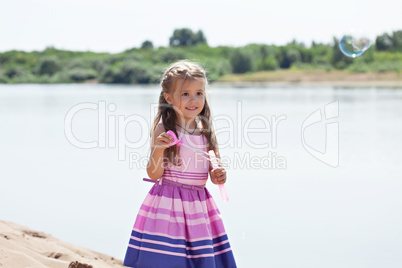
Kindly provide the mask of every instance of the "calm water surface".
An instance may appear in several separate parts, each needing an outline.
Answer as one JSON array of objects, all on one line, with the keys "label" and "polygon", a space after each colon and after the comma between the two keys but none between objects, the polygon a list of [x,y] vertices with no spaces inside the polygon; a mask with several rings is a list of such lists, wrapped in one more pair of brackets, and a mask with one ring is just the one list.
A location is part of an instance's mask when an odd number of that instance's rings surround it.
[{"label": "calm water surface", "polygon": [[[226,186],[230,201],[223,204],[217,186],[208,181],[207,186],[219,207],[239,267],[327,267],[400,267],[402,246],[402,170],[402,90],[366,88],[360,89],[292,87],[244,88],[216,87],[212,85],[208,94],[221,154],[227,161],[228,182]],[[145,168],[149,146],[149,129],[159,91],[158,87],[86,85],[0,85],[0,184],[0,219],[11,221],[52,235],[60,239],[123,259],[131,229],[140,206],[152,184],[141,180],[147,176]],[[307,146],[324,153],[326,144],[333,144],[335,137],[339,144],[339,164],[334,167],[324,163],[311,155],[303,146],[301,134],[303,123],[311,114],[338,100],[339,114],[331,119],[324,119],[304,129],[304,141]],[[65,121],[76,107],[82,107],[66,125],[75,137],[75,143],[65,133]],[[336,134],[325,127],[330,123],[338,124],[339,130]],[[273,131],[274,118],[282,118]],[[261,129],[257,131],[246,134],[245,129]],[[271,130],[260,130],[271,125]]]}]

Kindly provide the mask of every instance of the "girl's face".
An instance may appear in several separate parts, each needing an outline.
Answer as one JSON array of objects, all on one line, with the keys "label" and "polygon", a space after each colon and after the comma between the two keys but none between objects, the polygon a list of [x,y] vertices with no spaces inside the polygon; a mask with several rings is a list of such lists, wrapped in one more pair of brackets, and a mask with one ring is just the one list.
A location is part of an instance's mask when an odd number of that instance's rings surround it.
[{"label": "girl's face", "polygon": [[174,90],[172,94],[164,93],[164,97],[168,103],[173,105],[178,118],[185,119],[184,123],[186,124],[193,121],[192,120],[203,110],[205,102],[205,84],[203,81],[195,80],[186,80],[184,84],[182,80],[178,80],[174,85]]}]

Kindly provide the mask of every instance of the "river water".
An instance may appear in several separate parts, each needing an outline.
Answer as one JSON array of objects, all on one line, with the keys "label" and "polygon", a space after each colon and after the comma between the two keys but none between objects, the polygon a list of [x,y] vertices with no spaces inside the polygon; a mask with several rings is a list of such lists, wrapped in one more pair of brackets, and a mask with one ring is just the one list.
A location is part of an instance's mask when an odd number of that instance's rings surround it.
[{"label": "river water", "polygon": [[[402,180],[402,90],[396,89],[315,87],[301,86],[235,87],[211,85],[207,94],[222,159],[226,164],[228,181],[226,187],[230,199],[227,204],[222,201],[218,187],[209,181],[207,186],[219,207],[238,267],[354,267],[398,267],[402,262]],[[144,198],[152,185],[141,180],[147,176],[145,167],[149,150],[149,132],[159,93],[158,86],[138,86],[77,84],[59,85],[29,85],[0,85],[0,219],[11,221],[52,235],[57,238],[123,259],[134,219]]]}]

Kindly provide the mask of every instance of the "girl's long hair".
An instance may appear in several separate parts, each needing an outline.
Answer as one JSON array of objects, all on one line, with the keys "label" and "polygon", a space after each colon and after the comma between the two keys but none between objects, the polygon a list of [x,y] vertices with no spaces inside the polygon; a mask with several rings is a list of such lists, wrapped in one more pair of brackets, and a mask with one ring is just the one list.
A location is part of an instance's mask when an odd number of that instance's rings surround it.
[{"label": "girl's long hair", "polygon": [[[159,97],[158,111],[153,124],[150,135],[152,142],[154,131],[161,120],[166,131],[171,130],[178,136],[176,129],[177,116],[172,105],[168,104],[164,97],[164,93],[168,93],[172,95],[179,82],[183,85],[186,80],[199,80],[203,82],[206,87],[208,83],[205,71],[202,67],[195,63],[184,60],[175,63],[168,67],[164,73],[160,84],[161,86],[161,91]],[[217,141],[212,125],[211,112],[206,96],[204,107],[200,114],[195,119],[197,126],[201,125],[201,135],[204,135],[207,141],[208,151],[213,150],[218,158],[220,158]],[[172,165],[181,165],[180,161],[176,159],[180,152],[180,146],[174,145],[164,150],[164,155]]]}]

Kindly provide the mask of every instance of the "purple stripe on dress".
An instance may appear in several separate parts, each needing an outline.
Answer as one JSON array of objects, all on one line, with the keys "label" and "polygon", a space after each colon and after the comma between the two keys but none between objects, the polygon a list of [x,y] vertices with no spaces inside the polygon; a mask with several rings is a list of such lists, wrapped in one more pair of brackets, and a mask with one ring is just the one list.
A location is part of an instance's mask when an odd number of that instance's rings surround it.
[{"label": "purple stripe on dress", "polygon": [[181,178],[186,179],[203,180],[207,180],[208,178],[208,176],[200,177],[188,176],[184,176],[173,174],[169,174],[165,173],[162,175],[166,177]]},{"label": "purple stripe on dress", "polygon": [[165,170],[164,173],[169,173],[182,175],[189,176],[208,176],[209,173],[197,173],[185,172],[170,170]]},{"label": "purple stripe on dress", "polygon": [[205,217],[192,220],[186,217],[172,217],[169,215],[157,213],[157,214],[152,213],[143,211],[144,210],[140,210],[138,214],[149,219],[158,220],[158,219],[167,221],[171,223],[171,224],[175,224],[180,223],[185,224],[189,226],[195,226],[201,224],[209,223],[213,221],[220,220],[221,220],[221,216],[219,215],[218,214],[212,217],[206,218]]},{"label": "purple stripe on dress", "polygon": [[[208,178],[208,173],[198,173],[198,175],[190,175],[186,173],[188,172],[180,172],[168,170],[165,170],[163,174],[163,177],[168,178],[174,178],[188,180],[205,180],[205,182]],[[190,184],[192,183],[187,183]]]},{"label": "purple stripe on dress", "polygon": [[197,178],[187,177],[172,175],[167,175],[167,177],[164,173],[163,175],[163,178],[168,178],[166,179],[172,178],[176,178],[186,180],[207,180],[208,178],[209,177]]},{"label": "purple stripe on dress", "polygon": [[[174,223],[166,220],[160,219],[151,219],[142,215],[138,215],[135,222],[134,227],[135,228],[142,231],[153,232],[164,234],[171,236],[179,236],[188,237],[188,239],[194,239],[211,236],[216,236],[220,234],[225,232],[225,231],[221,217],[217,220],[213,221],[209,224],[204,223],[196,225],[187,225],[183,223]],[[161,224],[161,222],[165,222],[167,224]],[[144,226],[146,221],[146,226]]]},{"label": "purple stripe on dress", "polygon": [[208,176],[208,174],[206,174],[201,176],[191,175],[179,173],[164,172],[163,175],[176,176],[180,176],[188,178],[207,178]]},{"label": "purple stripe on dress", "polygon": [[143,204],[151,207],[155,207],[170,210],[177,211],[181,211],[185,213],[185,214],[204,213],[207,211],[216,210],[218,214],[221,214],[216,204],[212,198],[202,201],[195,199],[189,202],[187,201],[184,202],[179,199],[174,199],[170,197],[160,196],[155,196],[148,194],[144,200]]},{"label": "purple stripe on dress", "polygon": [[180,199],[173,199],[169,197],[161,196],[153,196],[148,194],[145,199],[143,203],[144,204],[151,207],[155,207],[174,210],[175,211],[182,211],[186,214],[202,213],[205,211],[209,211],[215,209],[220,215],[220,212],[216,204],[212,198],[204,201],[195,200],[188,202],[180,202]]},{"label": "purple stripe on dress", "polygon": [[[181,211],[174,211],[169,209],[157,208],[151,207],[144,204],[143,204],[140,209],[146,212],[150,212],[156,214],[161,214],[168,215],[173,218],[176,217],[184,217],[184,213]],[[207,214],[202,212],[200,213],[186,214],[186,219],[189,218],[187,219],[193,220],[206,217],[212,217],[218,214],[216,210],[217,209],[210,209]]]},{"label": "purple stripe on dress", "polygon": [[176,170],[169,169],[165,169],[165,171],[168,171],[180,173],[184,173],[197,175],[204,174],[208,175],[208,172],[204,173],[189,172],[176,171]]},{"label": "purple stripe on dress", "polygon": [[[207,188],[204,188],[204,190],[193,190],[179,187],[166,184],[167,185],[160,185],[156,183],[152,187],[149,192],[150,195],[155,196],[161,196],[168,197],[174,199],[181,199],[184,201],[194,201],[198,200],[203,201],[210,199],[212,197]],[[165,189],[160,189],[163,187]]]}]

